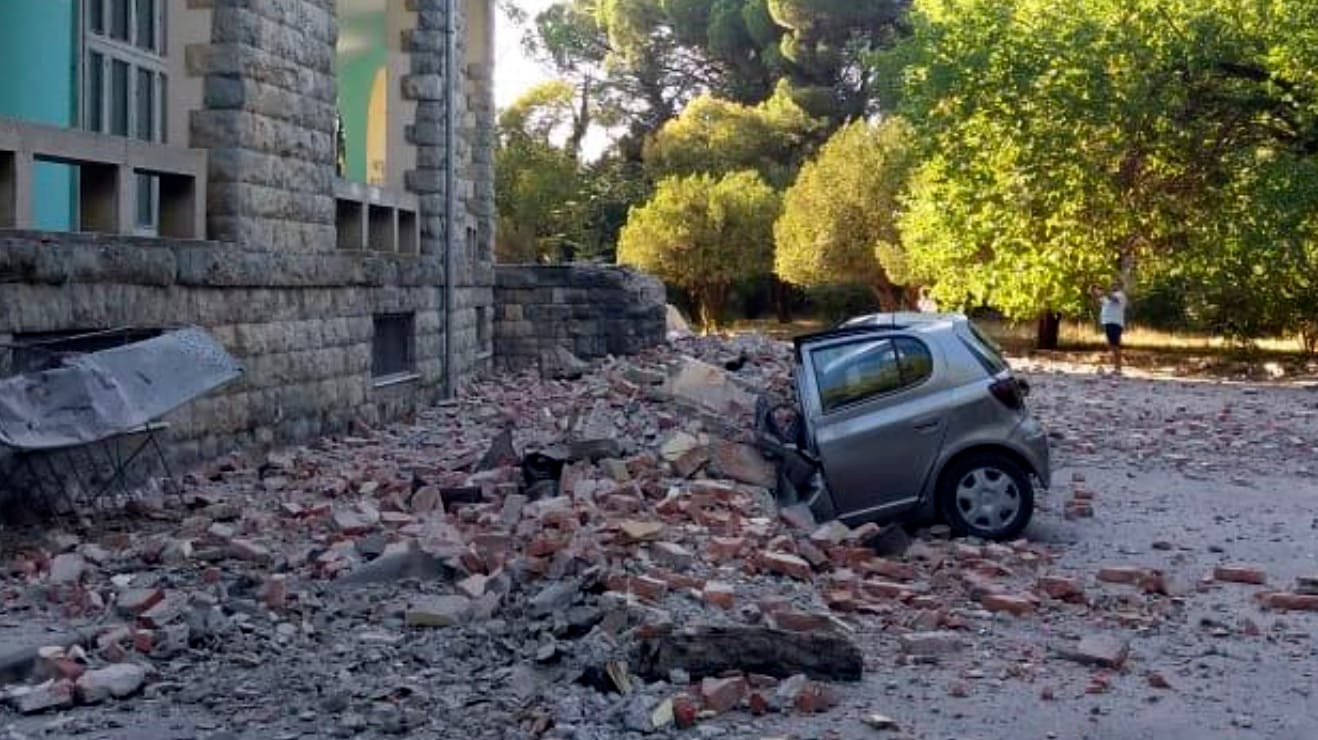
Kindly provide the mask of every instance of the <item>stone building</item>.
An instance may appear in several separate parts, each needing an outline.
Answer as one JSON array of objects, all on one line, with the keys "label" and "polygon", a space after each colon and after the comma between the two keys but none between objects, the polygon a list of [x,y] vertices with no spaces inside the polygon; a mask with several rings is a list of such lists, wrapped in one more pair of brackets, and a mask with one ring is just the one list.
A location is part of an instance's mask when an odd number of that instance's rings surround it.
[{"label": "stone building", "polygon": [[247,368],[244,378],[168,418],[175,454],[184,463],[240,448],[285,443],[391,416],[453,390],[463,378],[494,365],[492,0],[2,0],[0,9],[0,278],[0,376],[38,367],[58,351],[86,351],[191,323],[208,327]]}]

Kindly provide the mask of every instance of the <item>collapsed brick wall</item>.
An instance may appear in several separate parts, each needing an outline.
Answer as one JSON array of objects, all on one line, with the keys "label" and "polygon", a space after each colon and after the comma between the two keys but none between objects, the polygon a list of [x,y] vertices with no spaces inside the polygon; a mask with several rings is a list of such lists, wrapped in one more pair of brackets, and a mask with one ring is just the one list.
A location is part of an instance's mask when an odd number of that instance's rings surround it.
[{"label": "collapsed brick wall", "polygon": [[597,358],[609,355],[629,355],[664,342],[666,331],[666,293],[661,281],[622,267],[586,265],[545,266],[496,266],[494,296],[496,308],[494,327],[495,367],[502,370],[518,370],[534,366],[544,351],[560,345],[582,358]]},{"label": "collapsed brick wall", "polygon": [[[245,377],[167,417],[172,458],[184,465],[238,450],[296,443],[346,428],[353,419],[374,424],[436,399],[443,388],[442,266],[438,258],[399,258],[383,255],[254,250],[227,244],[81,235],[6,232],[0,239],[0,342],[7,345],[24,334],[92,330],[121,327],[158,328],[190,324],[207,327],[246,368]],[[391,313],[413,313],[414,378],[387,386],[372,379],[373,316]],[[10,350],[0,349],[0,376],[10,369]]]}]

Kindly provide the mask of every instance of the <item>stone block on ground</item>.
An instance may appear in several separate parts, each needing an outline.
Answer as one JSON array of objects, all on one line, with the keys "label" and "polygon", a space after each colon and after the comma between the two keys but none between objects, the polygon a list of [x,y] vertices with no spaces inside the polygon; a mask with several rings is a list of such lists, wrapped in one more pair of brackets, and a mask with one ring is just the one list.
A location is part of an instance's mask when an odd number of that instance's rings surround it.
[{"label": "stone block on ground", "polygon": [[148,673],[143,666],[132,663],[119,663],[95,670],[89,670],[76,681],[77,696],[83,703],[92,704],[111,698],[125,698],[137,692],[145,682]]},{"label": "stone block on ground", "polygon": [[1096,634],[1083,637],[1075,647],[1064,647],[1057,650],[1058,654],[1065,659],[1085,665],[1114,669],[1122,668],[1129,654],[1129,643],[1124,639],[1113,635]]},{"label": "stone block on ground", "polygon": [[464,596],[452,595],[433,597],[415,602],[405,613],[405,622],[409,627],[430,628],[445,628],[465,625],[472,616],[472,601]]},{"label": "stone block on ground", "polygon": [[648,680],[666,680],[672,670],[680,670],[697,679],[723,676],[739,672],[785,678],[798,674],[822,681],[857,681],[862,677],[864,664],[861,652],[856,644],[839,635],[827,633],[794,633],[760,627],[734,627],[730,626],[687,629],[641,640],[635,653],[634,672]]}]

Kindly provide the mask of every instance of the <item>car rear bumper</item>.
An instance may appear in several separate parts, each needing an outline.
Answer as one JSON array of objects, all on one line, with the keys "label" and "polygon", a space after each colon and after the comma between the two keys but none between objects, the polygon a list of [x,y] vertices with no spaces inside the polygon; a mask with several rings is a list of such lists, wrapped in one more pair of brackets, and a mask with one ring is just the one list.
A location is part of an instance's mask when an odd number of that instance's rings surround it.
[{"label": "car rear bumper", "polygon": [[1047,436],[1041,425],[1031,416],[1027,416],[1015,429],[1012,436],[1016,447],[1025,458],[1043,490],[1051,488],[1052,476],[1050,450]]}]

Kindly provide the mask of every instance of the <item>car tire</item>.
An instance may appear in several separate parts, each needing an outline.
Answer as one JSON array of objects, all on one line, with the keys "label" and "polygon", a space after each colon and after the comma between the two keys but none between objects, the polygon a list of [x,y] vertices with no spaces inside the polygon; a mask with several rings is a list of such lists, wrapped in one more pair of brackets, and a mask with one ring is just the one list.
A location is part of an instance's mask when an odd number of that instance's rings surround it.
[{"label": "car tire", "polygon": [[938,490],[938,504],[943,519],[957,535],[1002,541],[1017,538],[1030,522],[1034,506],[1034,489],[1029,475],[1012,458],[1000,453],[985,452],[973,454],[955,462],[940,478]]}]

